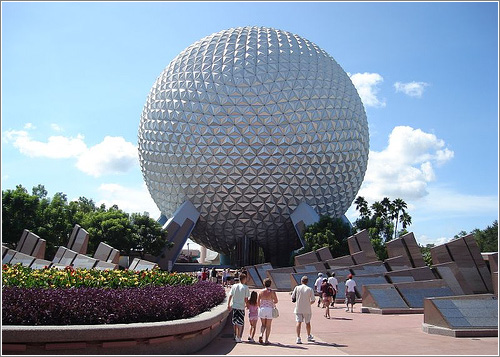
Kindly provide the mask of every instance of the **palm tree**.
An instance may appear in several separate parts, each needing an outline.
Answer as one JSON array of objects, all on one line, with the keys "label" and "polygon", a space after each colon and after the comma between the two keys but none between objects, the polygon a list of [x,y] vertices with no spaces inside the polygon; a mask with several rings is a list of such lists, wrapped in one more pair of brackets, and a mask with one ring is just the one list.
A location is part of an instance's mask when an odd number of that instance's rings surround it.
[{"label": "palm tree", "polygon": [[393,208],[393,206],[389,198],[388,197],[384,197],[381,202],[381,204],[385,207],[385,211],[388,213],[392,212]]},{"label": "palm tree", "polygon": [[385,218],[387,215],[387,211],[385,206],[381,203],[377,201],[378,202],[373,203],[371,207],[372,211],[373,210],[375,218],[376,217],[381,217]]},{"label": "palm tree", "polygon": [[357,209],[360,213],[361,217],[365,218],[369,218],[369,217],[371,213],[368,207],[368,204],[366,200],[362,196],[358,196],[354,202],[356,205],[356,211]]},{"label": "palm tree", "polygon": [[412,219],[410,215],[406,212],[403,212],[400,217],[400,218],[402,225],[403,229],[406,229],[412,223]]},{"label": "palm tree", "polygon": [[392,218],[396,220],[395,224],[394,233],[394,238],[396,238],[397,229],[399,216],[400,216],[400,212],[402,212],[402,214],[406,213],[405,209],[407,208],[407,204],[402,199],[398,198],[392,202],[392,209],[391,214],[392,212]]}]

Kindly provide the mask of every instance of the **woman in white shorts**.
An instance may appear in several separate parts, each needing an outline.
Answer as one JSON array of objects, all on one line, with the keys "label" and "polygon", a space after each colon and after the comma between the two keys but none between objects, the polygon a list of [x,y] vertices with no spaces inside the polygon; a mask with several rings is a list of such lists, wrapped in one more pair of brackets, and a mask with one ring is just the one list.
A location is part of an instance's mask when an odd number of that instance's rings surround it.
[{"label": "woman in white shorts", "polygon": [[[264,281],[265,288],[259,291],[257,303],[259,307],[258,315],[261,320],[261,330],[259,338],[259,343],[269,345],[269,337],[271,329],[272,319],[272,313],[274,305],[279,301],[275,292],[270,289],[271,281],[268,277]],[[264,333],[265,331],[265,341],[263,341]]]}]

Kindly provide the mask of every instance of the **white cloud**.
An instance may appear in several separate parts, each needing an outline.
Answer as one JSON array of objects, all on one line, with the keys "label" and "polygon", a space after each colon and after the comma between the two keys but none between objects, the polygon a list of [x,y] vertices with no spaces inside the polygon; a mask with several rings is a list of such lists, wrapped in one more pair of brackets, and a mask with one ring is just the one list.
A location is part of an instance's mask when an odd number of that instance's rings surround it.
[{"label": "white cloud", "polygon": [[416,242],[422,246],[426,246],[428,244],[433,244],[436,246],[441,245],[450,241],[453,238],[447,237],[441,237],[435,238],[429,237],[425,235],[421,235],[419,236],[415,236]]},{"label": "white cloud", "polygon": [[397,93],[398,92],[402,92],[408,96],[420,98],[423,94],[425,87],[429,86],[429,84],[424,82],[413,82],[415,81],[407,83],[398,82],[394,83],[394,87]]},{"label": "white cloud", "polygon": [[98,177],[107,174],[112,174],[126,172],[139,163],[138,160],[137,147],[133,144],[120,137],[116,137],[106,136],[102,142],[89,148],[84,141],[84,136],[78,133],[77,138],[61,136],[50,136],[46,142],[34,140],[30,134],[24,130],[9,130],[4,133],[3,138],[6,143],[10,142],[24,155],[35,158],[67,159],[72,158],[76,159],[76,167],[83,172],[94,177]]},{"label": "white cloud", "polygon": [[[498,215],[498,195],[477,195],[457,192],[456,190],[445,185],[436,183],[436,168],[454,158],[454,152],[447,148],[445,142],[434,135],[406,126],[399,126],[394,128],[389,138],[387,147],[380,151],[370,151],[368,166],[364,181],[358,195],[364,197],[370,205],[386,197],[392,199],[401,198],[408,204],[408,211],[412,217],[411,231],[415,231],[415,236],[419,244],[424,245],[431,243],[438,245],[448,241],[461,230],[469,231],[477,227],[477,219],[493,221]],[[347,218],[353,223],[359,216],[353,203],[346,213]],[[418,231],[426,231],[425,235],[418,235]]]},{"label": "white cloud", "polygon": [[5,133],[4,137],[7,142],[13,142],[13,146],[17,148],[22,153],[30,157],[44,157],[56,159],[76,157],[86,151],[87,147],[83,140],[83,136],[79,134],[76,138],[60,136],[53,136],[49,137],[47,142],[43,142],[34,140],[27,131],[22,131],[10,130]]},{"label": "white cloud", "polygon": [[58,124],[52,123],[51,126],[52,130],[59,132],[63,131],[63,130]]},{"label": "white cloud", "polygon": [[36,129],[36,127],[31,123],[27,123],[24,125],[24,129],[31,130]]},{"label": "white cloud", "polygon": [[123,138],[106,136],[102,142],[92,147],[79,156],[76,165],[78,169],[94,177],[98,177],[104,174],[125,172],[127,171],[138,163],[138,158],[137,147]]},{"label": "white cloud", "polygon": [[352,75],[349,73],[350,78],[357,90],[360,96],[362,101],[365,106],[376,107],[386,107],[385,99],[379,99],[377,96],[379,89],[377,86],[383,82],[383,78],[380,74],[376,73],[356,73]]},{"label": "white cloud", "polygon": [[160,216],[160,212],[153,200],[145,184],[142,185],[140,189],[136,189],[125,187],[121,185],[108,183],[109,184],[101,184],[98,189],[102,193],[102,198],[98,201],[97,206],[100,206],[103,202],[108,208],[115,204],[124,211],[130,213],[143,213],[144,211],[148,212],[150,217],[156,220]]},{"label": "white cloud", "polygon": [[371,202],[387,197],[402,198],[406,200],[417,199],[428,196],[428,183],[435,180],[434,167],[441,165],[453,158],[454,152],[445,147],[444,141],[439,139],[433,134],[426,133],[419,129],[414,129],[407,126],[399,126],[394,128],[389,137],[388,146],[380,152],[370,151],[367,170],[363,184],[358,194]]}]

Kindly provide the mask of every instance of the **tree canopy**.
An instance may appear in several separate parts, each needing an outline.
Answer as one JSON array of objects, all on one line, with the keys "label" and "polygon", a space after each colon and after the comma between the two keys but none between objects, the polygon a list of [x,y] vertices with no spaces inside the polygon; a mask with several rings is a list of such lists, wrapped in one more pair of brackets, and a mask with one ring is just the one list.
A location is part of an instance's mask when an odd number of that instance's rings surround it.
[{"label": "tree canopy", "polygon": [[324,215],[320,217],[318,222],[307,226],[304,235],[305,246],[296,252],[295,256],[325,247],[328,247],[333,257],[338,257],[350,254],[349,253],[347,239],[351,234],[351,229],[350,224],[339,218],[334,218]]},{"label": "tree canopy", "polygon": [[[365,229],[369,232],[370,240],[379,259],[384,260],[388,258],[385,243],[408,232],[406,229],[411,223],[411,217],[407,211],[407,205],[405,201],[400,198],[395,199],[392,201],[387,197],[375,202],[370,207],[364,197],[358,196],[355,200],[356,210],[360,213],[360,217],[355,221],[354,226],[357,232],[361,231]],[[398,231],[399,223],[402,228]]]},{"label": "tree canopy", "polygon": [[498,252],[498,222],[496,219],[491,225],[482,230],[477,228],[468,233],[464,231],[459,232],[454,238],[459,238],[469,234],[473,234],[476,242],[478,245],[481,252]]},{"label": "tree canopy", "polygon": [[68,202],[66,194],[58,192],[50,199],[43,185],[34,186],[31,194],[20,184],[15,189],[2,191],[2,242],[14,248],[19,240],[24,229],[28,229],[47,241],[46,257],[50,259],[55,254],[57,247],[68,243],[69,236],[75,224],[82,226],[89,234],[89,241],[88,252],[94,252],[100,242],[104,242],[121,251],[121,254],[128,255],[136,252],[140,255],[149,254],[155,256],[160,255],[165,246],[172,247],[172,243],[167,242],[167,231],[146,213],[136,213],[128,214],[114,205],[108,208],[103,204],[97,207],[92,199],[81,197],[75,201]]}]

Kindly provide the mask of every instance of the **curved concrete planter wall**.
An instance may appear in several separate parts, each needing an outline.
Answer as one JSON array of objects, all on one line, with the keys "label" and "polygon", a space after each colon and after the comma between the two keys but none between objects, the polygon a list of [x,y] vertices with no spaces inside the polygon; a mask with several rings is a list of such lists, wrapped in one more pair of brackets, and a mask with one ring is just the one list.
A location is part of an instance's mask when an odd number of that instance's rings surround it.
[{"label": "curved concrete planter wall", "polygon": [[163,322],[104,325],[36,326],[2,326],[2,354],[26,354],[35,355],[48,354],[52,355],[57,354],[89,355],[98,354],[127,354],[132,355],[145,354],[192,354],[205,346],[217,336],[223,328],[229,314],[226,297],[224,302],[208,311],[192,318]]}]

